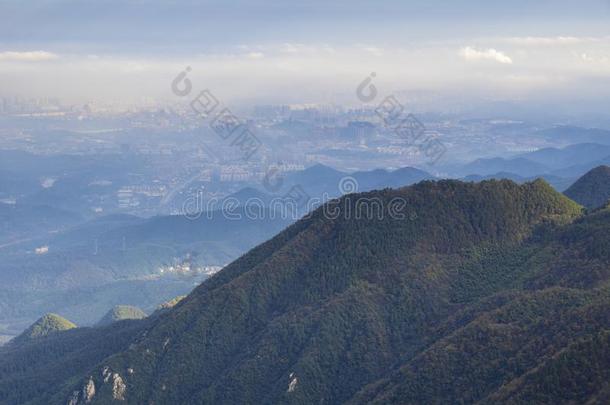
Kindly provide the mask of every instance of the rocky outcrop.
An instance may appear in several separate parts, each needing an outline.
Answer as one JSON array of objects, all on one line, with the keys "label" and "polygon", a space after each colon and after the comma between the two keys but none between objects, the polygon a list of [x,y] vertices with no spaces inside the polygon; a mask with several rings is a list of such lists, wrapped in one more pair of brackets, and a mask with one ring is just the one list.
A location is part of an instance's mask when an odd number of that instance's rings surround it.
[{"label": "rocky outcrop", "polygon": [[83,388],[82,394],[84,399],[86,403],[90,403],[95,395],[96,393],[95,384],[92,378],[90,378]]},{"label": "rocky outcrop", "polygon": [[[111,370],[110,367],[106,366],[101,371],[101,382],[99,382],[99,391],[103,391],[105,386],[109,387],[112,395],[112,399],[116,401],[125,401],[125,396],[127,389],[127,385],[120,374]],[[82,405],[91,403],[96,395],[97,392],[95,382],[93,377],[89,377],[80,390],[74,391],[67,401],[67,405]],[[128,373],[133,374],[133,369],[129,369]],[[105,396],[102,392],[101,397]]]},{"label": "rocky outcrop", "polygon": [[67,405],[76,405],[87,404],[91,403],[93,399],[96,394],[96,390],[95,383],[91,376],[83,386],[81,390],[74,391],[72,395],[68,400]]},{"label": "rocky outcrop", "polygon": [[290,393],[294,392],[294,391],[296,388],[298,383],[298,379],[295,374],[296,373],[291,373],[289,377],[292,380],[290,380],[287,392]]},{"label": "rocky outcrop", "polygon": [[126,388],[127,388],[122,378],[118,373],[114,373],[112,377],[113,381],[113,386],[112,390],[113,394],[113,399],[121,401],[125,400],[125,396]]}]

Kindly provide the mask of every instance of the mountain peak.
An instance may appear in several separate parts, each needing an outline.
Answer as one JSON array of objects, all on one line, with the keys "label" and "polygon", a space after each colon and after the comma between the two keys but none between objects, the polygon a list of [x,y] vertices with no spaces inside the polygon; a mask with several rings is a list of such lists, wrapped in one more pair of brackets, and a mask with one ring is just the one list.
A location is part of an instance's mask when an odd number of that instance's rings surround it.
[{"label": "mountain peak", "polygon": [[601,165],[591,170],[580,178],[563,193],[580,204],[590,209],[598,208],[605,205],[610,198],[610,166]]},{"label": "mountain peak", "polygon": [[302,172],[305,173],[313,175],[325,175],[341,173],[341,172],[329,166],[319,163],[316,164],[307,168]]},{"label": "mountain peak", "polygon": [[117,305],[107,312],[105,316],[98,322],[97,326],[106,326],[115,322],[123,320],[134,319],[142,319],[147,317],[146,313],[139,308],[134,306],[124,305]]},{"label": "mountain peak", "polygon": [[[517,365],[524,376],[537,372],[542,361],[557,359],[556,352],[587,333],[602,329],[609,303],[607,294],[588,292],[585,287],[607,284],[608,272],[599,271],[608,260],[610,216],[602,212],[582,216],[582,207],[540,180],[519,185],[509,180],[491,180],[477,183],[443,180],[422,182],[409,187],[350,194],[331,201],[225,267],[177,305],[159,316],[136,322],[125,322],[103,330],[83,330],[81,338],[53,344],[77,358],[76,365],[57,377],[54,373],[37,394],[27,369],[7,382],[19,384],[14,397],[50,402],[47,398],[69,399],[91,385],[96,387],[94,403],[110,403],[119,396],[131,403],[348,403],[391,403],[478,402],[492,394],[503,395],[512,378],[535,389],[541,384],[521,380],[515,369],[500,366],[508,361]],[[94,332],[110,343],[85,355],[93,357],[82,360],[84,343],[89,342]],[[382,216],[357,213],[359,204],[370,202],[386,208]],[[20,355],[0,362],[0,374],[21,359],[31,356],[27,346]],[[564,384],[553,384],[543,392],[550,397],[535,402],[556,402],[564,396],[551,390]],[[607,378],[605,374],[593,372],[586,366],[576,368],[576,376]],[[447,388],[446,381],[453,376],[461,378],[459,386]],[[582,240],[596,240],[596,249],[583,249]],[[46,354],[48,364],[56,364],[55,347]],[[540,223],[562,224],[545,227],[538,233]],[[606,341],[591,340],[596,348]],[[570,381],[570,373],[561,381]]]},{"label": "mountain peak", "polygon": [[39,319],[20,335],[14,339],[14,342],[23,342],[44,337],[56,332],[73,329],[77,327],[74,323],[56,314],[48,313]]}]

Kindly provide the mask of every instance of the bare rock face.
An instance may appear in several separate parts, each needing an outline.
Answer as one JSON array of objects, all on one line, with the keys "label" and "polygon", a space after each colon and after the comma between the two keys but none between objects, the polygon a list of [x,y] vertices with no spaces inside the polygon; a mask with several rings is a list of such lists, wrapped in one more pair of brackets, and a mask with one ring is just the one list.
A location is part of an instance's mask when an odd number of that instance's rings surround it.
[{"label": "bare rock face", "polygon": [[127,388],[122,378],[118,373],[114,373],[112,377],[113,381],[113,399],[121,401],[125,400],[125,396],[124,396]]},{"label": "bare rock face", "polygon": [[[113,372],[110,367],[106,366],[101,370],[102,381],[98,381],[100,387],[96,387],[94,377],[89,377],[80,390],[74,391],[67,401],[67,405],[84,405],[92,402],[97,392],[97,388],[99,388],[100,392],[105,391],[104,387],[111,390],[113,400],[118,401],[125,401],[125,395],[127,390],[127,386],[123,378],[119,373]],[[133,369],[129,369],[128,372],[133,373]]]},{"label": "bare rock face", "polygon": [[110,378],[112,375],[108,366],[107,366],[102,370],[102,374],[103,380],[105,384],[109,382]]},{"label": "bare rock face", "polygon": [[90,403],[93,399],[96,393],[95,382],[94,384],[93,378],[90,377],[90,378],[83,388],[82,395],[85,402],[86,403]]},{"label": "bare rock face", "polygon": [[96,393],[95,383],[92,377],[91,376],[87,382],[84,385],[80,391],[74,391],[71,397],[67,400],[67,405],[78,405],[91,403]]},{"label": "bare rock face", "polygon": [[295,374],[296,373],[291,373],[289,377],[290,377],[290,381],[287,392],[290,393],[294,392],[294,391],[296,388],[298,383],[298,379]]}]

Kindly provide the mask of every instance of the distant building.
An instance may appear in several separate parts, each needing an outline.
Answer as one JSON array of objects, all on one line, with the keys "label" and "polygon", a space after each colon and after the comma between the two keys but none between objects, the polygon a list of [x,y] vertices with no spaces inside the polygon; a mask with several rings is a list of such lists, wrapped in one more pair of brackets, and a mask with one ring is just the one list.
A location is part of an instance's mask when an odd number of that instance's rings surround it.
[{"label": "distant building", "polygon": [[254,107],[254,115],[259,118],[272,119],[285,118],[289,116],[290,112],[290,107],[286,105],[261,105]]},{"label": "distant building", "polygon": [[130,191],[134,194],[140,194],[144,195],[148,197],[161,197],[165,195],[167,190],[165,186],[161,185],[153,185],[155,186],[147,185],[139,185],[135,186],[130,186],[122,188]]},{"label": "distant building", "polygon": [[118,203],[119,208],[130,208],[139,206],[139,201],[135,198],[134,193],[129,187],[123,187],[117,191]]},{"label": "distant building", "polygon": [[229,182],[246,181],[250,179],[251,175],[249,171],[242,167],[237,165],[232,165],[228,166],[221,167],[220,176],[220,182]]},{"label": "distant building", "polygon": [[343,136],[348,138],[357,140],[361,141],[371,137],[375,134],[375,127],[372,123],[365,121],[350,121],[345,128],[341,131]]},{"label": "distant building", "polygon": [[49,247],[47,246],[42,246],[35,249],[35,254],[40,255],[42,255],[48,253],[49,249]]},{"label": "distant building", "polygon": [[281,163],[277,164],[273,164],[269,166],[269,170],[277,170],[277,171],[282,173],[291,172],[302,171],[305,169],[304,165],[296,163]]},{"label": "distant building", "polygon": [[203,182],[211,182],[212,180],[212,170],[208,169],[205,169],[201,171],[201,172],[198,179]]}]

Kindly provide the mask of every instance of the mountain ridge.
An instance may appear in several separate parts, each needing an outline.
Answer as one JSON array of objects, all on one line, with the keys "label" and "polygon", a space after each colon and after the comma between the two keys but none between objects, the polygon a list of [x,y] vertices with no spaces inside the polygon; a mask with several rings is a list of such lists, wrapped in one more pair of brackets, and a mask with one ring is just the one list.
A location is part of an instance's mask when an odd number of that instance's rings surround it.
[{"label": "mountain ridge", "polygon": [[[340,216],[330,216],[322,207],[244,255],[205,282],[172,309],[150,319],[115,326],[112,333],[120,333],[127,327],[141,328],[109,355],[102,354],[63,378],[55,377],[53,388],[29,399],[34,403],[64,403],[76,393],[76,403],[85,402],[80,393],[91,383],[96,388],[92,403],[105,403],[117,399],[116,384],[125,403],[309,403],[313,402],[358,403],[396,401],[418,403],[488,401],[521,396],[524,401],[542,397],[558,402],[562,395],[553,384],[544,391],[531,394],[532,382],[525,377],[563,348],[582,341],[604,348],[604,328],[610,328],[608,289],[610,250],[610,209],[584,215],[581,207],[540,180],[520,185],[507,180],[476,183],[453,181],[427,181],[405,188],[348,195],[327,204],[339,208]],[[404,198],[403,216],[357,217],[346,215],[354,210],[359,200],[377,198],[386,205],[398,198]],[[0,359],[0,394],[8,365]],[[455,377],[457,384],[447,387],[447,375]],[[584,390],[582,399],[602,394]],[[20,376],[13,376],[12,386],[20,387]],[[603,374],[586,371],[591,378],[603,378]],[[576,353],[588,353],[585,347]]]}]

